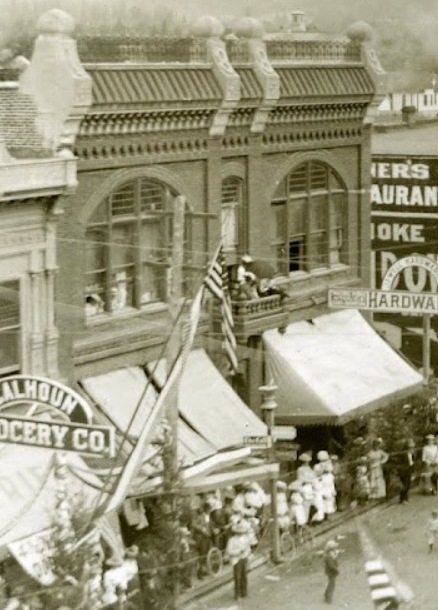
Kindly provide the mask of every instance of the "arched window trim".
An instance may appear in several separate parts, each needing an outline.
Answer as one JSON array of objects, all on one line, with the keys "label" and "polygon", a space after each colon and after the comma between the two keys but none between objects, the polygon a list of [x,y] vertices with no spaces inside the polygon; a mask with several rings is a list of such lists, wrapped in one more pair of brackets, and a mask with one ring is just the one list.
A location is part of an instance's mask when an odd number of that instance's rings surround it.
[{"label": "arched window trim", "polygon": [[[172,239],[172,201],[178,194],[174,188],[154,177],[137,175],[120,183],[95,206],[87,222],[85,247],[91,252],[91,259],[101,260],[100,266],[90,266],[90,260],[85,259],[85,309],[87,319],[136,311],[157,302],[166,302],[168,294],[168,273],[170,266]],[[191,233],[190,223],[186,223],[185,240],[190,239]],[[99,235],[99,231],[102,236],[100,247],[97,239],[93,242],[92,234]],[[94,284],[86,278],[99,278]],[[186,243],[185,251],[190,251],[191,245]],[[98,245],[93,248],[93,243]]]},{"label": "arched window trim", "polygon": [[[337,171],[326,162],[318,160],[305,160],[297,165],[283,177],[271,199],[271,207],[274,211],[276,230],[272,244],[279,271],[286,274],[297,272],[313,272],[323,269],[328,269],[347,263],[347,188]],[[300,201],[302,210],[296,209],[297,222],[293,223],[293,212],[290,205],[298,206]],[[342,195],[342,201],[336,205],[336,197]],[[339,206],[344,210],[339,214]],[[321,214],[325,217],[321,223]],[[319,202],[318,212],[315,210]]]}]

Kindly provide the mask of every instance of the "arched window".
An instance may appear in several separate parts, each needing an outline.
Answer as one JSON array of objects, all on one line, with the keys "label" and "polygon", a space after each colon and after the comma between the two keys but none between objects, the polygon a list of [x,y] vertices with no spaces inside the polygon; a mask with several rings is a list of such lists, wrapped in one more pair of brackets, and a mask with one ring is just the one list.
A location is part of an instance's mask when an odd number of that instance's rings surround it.
[{"label": "arched window", "polygon": [[166,301],[167,297],[168,270],[170,263],[172,235],[172,201],[177,194],[166,185],[146,178],[139,178],[123,184],[99,205],[87,225],[85,248],[85,307],[87,318],[103,312],[118,312],[132,308],[138,308],[155,301]]},{"label": "arched window", "polygon": [[221,234],[223,247],[225,252],[236,254],[239,249],[244,250],[246,245],[245,241],[244,228],[245,224],[244,219],[244,204],[243,179],[233,176],[229,176],[222,181],[221,214]]},{"label": "arched window", "polygon": [[275,193],[272,202],[272,207],[274,214],[274,257],[277,262],[277,270],[283,273],[299,271],[311,271],[320,268],[328,268],[334,265],[346,262],[346,231],[347,201],[346,190],[333,170],[321,163],[308,162],[295,169],[282,180]]}]

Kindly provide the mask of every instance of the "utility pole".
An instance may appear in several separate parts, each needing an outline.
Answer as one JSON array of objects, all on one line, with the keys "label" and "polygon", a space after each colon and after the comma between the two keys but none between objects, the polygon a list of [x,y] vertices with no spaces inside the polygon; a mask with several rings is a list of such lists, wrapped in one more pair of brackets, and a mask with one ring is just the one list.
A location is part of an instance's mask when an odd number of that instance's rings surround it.
[{"label": "utility pole", "polygon": [[[183,304],[182,281],[183,276],[184,244],[184,226],[186,199],[182,196],[176,196],[173,202],[173,213],[172,250],[169,289],[169,310],[171,321],[171,332],[167,347],[167,368],[169,373],[179,354],[182,346],[182,334],[183,322],[180,311]],[[170,608],[176,609],[179,591],[178,583],[179,571],[177,566],[180,555],[178,497],[179,490],[175,488],[179,480],[178,443],[178,424],[179,416],[178,393],[178,384],[176,384],[175,389],[170,398],[166,414],[171,433],[168,457],[168,463],[164,463],[164,468],[169,470],[165,476],[169,488],[164,490],[169,496],[174,529],[173,548],[171,554],[174,566],[171,572],[172,576],[170,584],[171,592],[171,599]]]},{"label": "utility pole", "polygon": [[[261,407],[268,430],[268,437],[270,441],[269,454],[269,459],[273,464],[275,461],[275,451],[272,434],[275,422],[275,410],[278,406],[274,395],[278,387],[271,382],[267,385],[258,387],[263,396],[263,402]],[[277,476],[273,476],[270,480],[271,492],[271,514],[273,526],[272,543],[272,558],[275,563],[279,563],[282,561],[280,543],[280,537],[278,519],[277,494]]]}]

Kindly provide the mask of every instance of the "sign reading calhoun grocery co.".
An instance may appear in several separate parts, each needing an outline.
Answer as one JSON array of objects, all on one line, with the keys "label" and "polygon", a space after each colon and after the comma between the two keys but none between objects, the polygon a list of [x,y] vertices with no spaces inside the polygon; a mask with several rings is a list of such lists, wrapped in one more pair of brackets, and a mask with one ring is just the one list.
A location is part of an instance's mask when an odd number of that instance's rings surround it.
[{"label": "sign reading calhoun grocery co.", "polygon": [[[38,377],[18,375],[5,378],[0,381],[0,443],[18,444],[64,451],[71,451],[87,455],[112,457],[114,453],[114,431],[113,427],[92,425],[92,410],[86,401],[74,390],[56,381]],[[47,413],[53,414],[56,418],[47,417]],[[38,418],[38,411],[45,415]]]}]

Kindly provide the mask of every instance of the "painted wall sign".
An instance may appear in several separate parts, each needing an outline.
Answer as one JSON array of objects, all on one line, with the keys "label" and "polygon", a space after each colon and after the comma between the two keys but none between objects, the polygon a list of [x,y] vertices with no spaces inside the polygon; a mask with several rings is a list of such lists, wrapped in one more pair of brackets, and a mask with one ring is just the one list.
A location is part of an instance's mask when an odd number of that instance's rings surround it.
[{"label": "painted wall sign", "polygon": [[114,457],[114,429],[106,426],[94,426],[44,420],[4,416],[0,414],[0,443],[10,443],[64,451],[76,452],[84,455],[106,457]]},{"label": "painted wall sign", "polygon": [[[374,271],[374,288],[380,288],[384,277],[390,268],[401,259],[416,255],[425,257],[438,264],[438,243],[436,237],[438,233],[438,158],[430,158],[418,156],[394,156],[373,155],[372,169],[371,210],[372,263]],[[428,292],[433,293],[438,292],[438,280],[425,266],[406,266],[398,276],[390,289],[416,293]],[[421,325],[421,318],[404,313],[403,315],[379,314],[377,319],[390,321],[402,325]]]}]

